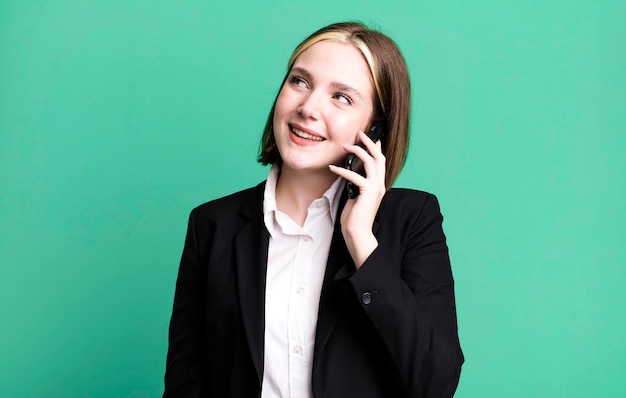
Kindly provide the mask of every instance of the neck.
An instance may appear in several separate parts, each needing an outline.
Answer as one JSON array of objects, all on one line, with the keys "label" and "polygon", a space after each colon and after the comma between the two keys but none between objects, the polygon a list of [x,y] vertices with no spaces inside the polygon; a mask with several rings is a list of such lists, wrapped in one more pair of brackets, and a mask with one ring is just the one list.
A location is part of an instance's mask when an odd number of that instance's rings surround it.
[{"label": "neck", "polygon": [[321,197],[329,188],[338,177],[330,171],[327,173],[296,171],[283,167],[277,182],[276,193],[276,201],[278,209],[289,216],[297,223],[302,226],[308,213],[308,208],[314,200]]}]

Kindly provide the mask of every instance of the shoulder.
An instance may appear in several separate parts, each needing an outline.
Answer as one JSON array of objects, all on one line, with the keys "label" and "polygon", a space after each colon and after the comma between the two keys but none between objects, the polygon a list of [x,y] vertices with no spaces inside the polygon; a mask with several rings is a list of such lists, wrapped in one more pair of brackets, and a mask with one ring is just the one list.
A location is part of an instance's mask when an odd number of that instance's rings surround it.
[{"label": "shoulder", "polygon": [[198,206],[191,211],[191,218],[210,219],[219,219],[228,218],[241,212],[254,211],[254,207],[262,210],[262,205],[265,180],[254,187],[248,188],[220,198],[209,201]]},{"label": "shoulder", "polygon": [[376,220],[380,229],[378,235],[381,240],[395,239],[408,244],[412,247],[427,245],[435,242],[445,242],[445,236],[443,232],[443,224],[444,218],[440,210],[439,204],[436,196],[427,192],[409,189],[392,189],[387,192],[379,209]]},{"label": "shoulder", "polygon": [[381,203],[377,217],[379,221],[385,221],[397,225],[412,225],[426,223],[430,223],[434,221],[443,222],[443,217],[441,213],[438,200],[436,196],[427,192],[418,190],[401,188],[391,188],[385,195]]},{"label": "shoulder", "polygon": [[439,209],[439,204],[436,196],[427,192],[418,190],[403,188],[391,188],[385,195],[383,199],[384,207],[388,210],[394,209],[397,211],[407,210],[416,211],[422,211],[425,209],[431,209],[436,208],[437,212]]}]

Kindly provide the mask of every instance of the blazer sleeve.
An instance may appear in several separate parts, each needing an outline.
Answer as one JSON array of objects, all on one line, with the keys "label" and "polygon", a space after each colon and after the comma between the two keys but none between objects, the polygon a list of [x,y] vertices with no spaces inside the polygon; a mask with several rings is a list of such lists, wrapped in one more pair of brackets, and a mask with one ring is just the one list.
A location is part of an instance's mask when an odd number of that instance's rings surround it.
[{"label": "blazer sleeve", "polygon": [[206,366],[202,359],[202,354],[206,351],[203,347],[204,326],[203,322],[204,304],[203,295],[206,279],[202,276],[196,224],[197,224],[196,210],[192,211],[189,219],[188,228],[178,274],[172,314],[169,330],[169,346],[166,364],[164,398],[183,397],[187,398],[202,397],[206,395],[204,390],[203,381]]},{"label": "blazer sleeve", "polygon": [[380,336],[391,361],[395,366],[409,396],[440,398],[453,396],[459,381],[461,366],[464,360],[458,339],[453,280],[445,235],[442,228],[442,217],[436,197],[428,193],[425,199],[398,202],[386,207],[394,209],[380,217],[380,227],[377,233],[379,245],[358,271],[338,276],[339,283],[352,288],[346,290],[354,296]]}]

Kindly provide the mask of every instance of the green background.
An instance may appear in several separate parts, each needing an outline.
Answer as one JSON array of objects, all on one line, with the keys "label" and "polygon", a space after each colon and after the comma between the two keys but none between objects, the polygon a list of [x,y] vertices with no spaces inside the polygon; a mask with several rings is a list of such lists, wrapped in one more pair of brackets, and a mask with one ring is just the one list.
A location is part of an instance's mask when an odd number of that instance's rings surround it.
[{"label": "green background", "polygon": [[626,251],[625,247],[626,63],[626,3],[622,1],[307,1],[63,1],[2,0],[0,12],[0,397],[158,397],[161,393],[173,292],[188,214],[195,205],[260,182],[268,170],[254,162],[262,127],[294,46],[321,25],[340,20],[358,20],[379,28],[395,39],[408,60],[414,95],[410,158],[396,185],[433,191],[440,198],[456,282],[460,338],[466,357],[457,397],[626,397]]}]

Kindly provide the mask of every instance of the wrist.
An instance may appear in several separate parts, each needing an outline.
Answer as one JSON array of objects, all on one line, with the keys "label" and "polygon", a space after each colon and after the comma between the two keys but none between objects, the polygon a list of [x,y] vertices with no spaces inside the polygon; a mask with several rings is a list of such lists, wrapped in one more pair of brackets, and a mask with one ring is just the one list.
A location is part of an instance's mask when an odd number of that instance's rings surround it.
[{"label": "wrist", "polygon": [[378,241],[371,231],[351,231],[348,229],[342,230],[346,245],[355,265],[356,269],[358,270],[377,247],[378,245]]}]

